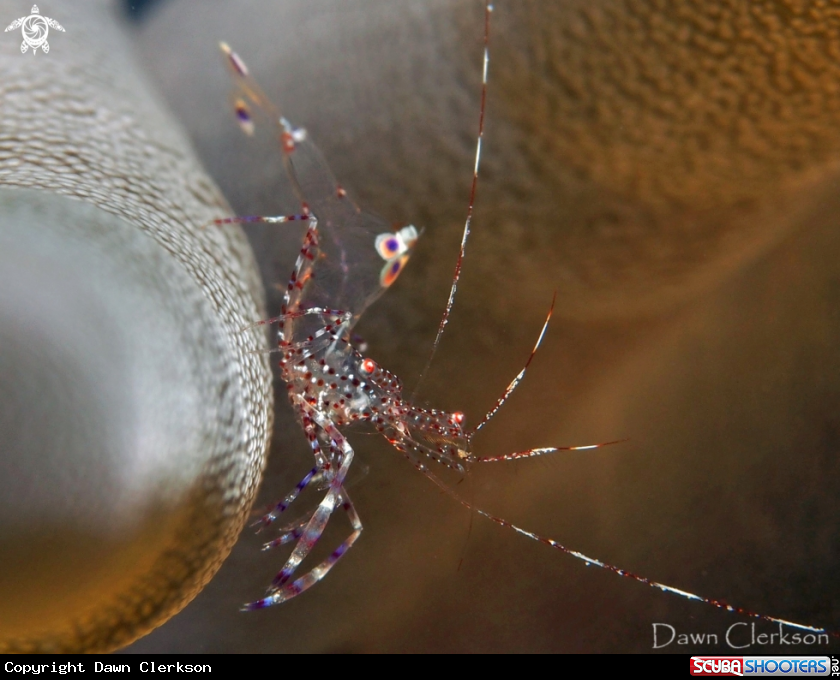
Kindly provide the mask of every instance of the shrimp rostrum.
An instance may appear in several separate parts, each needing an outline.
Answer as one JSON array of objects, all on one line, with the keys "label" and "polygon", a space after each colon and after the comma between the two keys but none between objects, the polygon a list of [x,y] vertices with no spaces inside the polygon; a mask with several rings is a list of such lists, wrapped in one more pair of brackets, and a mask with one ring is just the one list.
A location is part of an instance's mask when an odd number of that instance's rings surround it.
[{"label": "shrimp rostrum", "polygon": [[[301,207],[297,214],[281,216],[247,216],[215,220],[215,224],[244,223],[282,224],[300,222],[306,226],[302,246],[284,292],[280,315],[257,323],[277,325],[281,374],[292,408],[313,452],[314,465],[293,490],[261,518],[263,527],[274,523],[309,485],[326,491],[314,512],[282,528],[279,536],[265,545],[266,549],[294,542],[292,552],[272,582],[265,597],[245,606],[247,610],[260,609],[289,600],[321,580],[357,540],[363,526],[345,485],[355,452],[342,430],[353,423],[369,423],[433,483],[459,503],[491,521],[591,565],[667,593],[754,618],[821,633],[827,631],[754,612],[668,586],[580,553],[550,538],[539,536],[472,505],[443,482],[427,465],[428,459],[464,474],[473,463],[517,460],[562,451],[600,448],[616,441],[582,446],[538,448],[494,457],[479,457],[473,451],[473,436],[495,415],[521,381],[546,332],[554,301],[527,361],[491,409],[472,429],[466,429],[464,413],[421,408],[404,396],[399,378],[359,351],[352,341],[354,328],[363,313],[400,276],[420,236],[414,225],[393,229],[384,220],[360,209],[334,178],[322,156],[304,129],[294,127],[260,89],[240,57],[222,42],[221,47],[236,83],[234,109],[241,128],[251,135],[259,119],[277,130],[285,168]],[[462,240],[449,295],[426,368],[430,365],[452,309],[470,229],[477,183],[487,87],[489,30],[492,5],[485,4],[482,92],[474,170]],[[301,568],[336,510],[344,510],[352,528],[350,535],[327,557],[307,571]]]}]

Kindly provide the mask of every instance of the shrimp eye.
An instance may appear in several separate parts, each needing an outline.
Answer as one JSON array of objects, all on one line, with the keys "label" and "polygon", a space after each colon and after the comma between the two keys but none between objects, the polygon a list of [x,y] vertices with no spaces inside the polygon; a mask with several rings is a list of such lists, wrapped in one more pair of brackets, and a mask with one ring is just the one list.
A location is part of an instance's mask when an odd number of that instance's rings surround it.
[{"label": "shrimp eye", "polygon": [[364,373],[369,375],[374,373],[377,367],[376,363],[370,358],[365,358],[362,362],[361,369]]},{"label": "shrimp eye", "polygon": [[394,254],[398,251],[400,246],[399,241],[395,238],[389,238],[384,241],[383,250],[390,256]]},{"label": "shrimp eye", "polygon": [[380,256],[386,261],[390,261],[394,258],[405,253],[409,249],[400,233],[386,233],[378,234],[375,241],[375,248]]},{"label": "shrimp eye", "polygon": [[465,417],[464,413],[460,412],[456,412],[452,414],[452,418],[455,423],[459,424],[459,425],[463,423]]},{"label": "shrimp eye", "polygon": [[380,275],[380,283],[383,288],[386,288],[393,284],[399,275],[408,260],[408,255],[403,256],[386,263]]}]

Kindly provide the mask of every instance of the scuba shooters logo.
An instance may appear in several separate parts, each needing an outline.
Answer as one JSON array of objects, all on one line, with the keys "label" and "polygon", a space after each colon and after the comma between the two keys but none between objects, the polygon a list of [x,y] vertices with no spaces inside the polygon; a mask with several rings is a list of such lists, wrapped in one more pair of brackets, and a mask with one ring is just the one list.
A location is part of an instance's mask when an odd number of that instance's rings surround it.
[{"label": "scuba shooters logo", "polygon": [[690,659],[690,675],[695,676],[773,676],[800,677],[833,675],[838,666],[837,658],[825,656],[787,656],[765,657],[757,656],[737,657],[693,656]]}]

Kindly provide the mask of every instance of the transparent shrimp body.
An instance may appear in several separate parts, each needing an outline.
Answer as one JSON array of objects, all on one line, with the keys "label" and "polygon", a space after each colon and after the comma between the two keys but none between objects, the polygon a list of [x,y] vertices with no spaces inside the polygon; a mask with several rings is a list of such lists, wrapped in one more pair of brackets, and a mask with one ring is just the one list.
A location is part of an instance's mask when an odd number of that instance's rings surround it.
[{"label": "transparent shrimp body", "polygon": [[[242,129],[250,135],[254,129],[253,110],[278,125],[285,167],[302,206],[299,214],[273,217],[242,217],[216,221],[282,224],[299,221],[308,223],[298,258],[287,284],[280,316],[262,323],[278,323],[281,376],[297,418],[310,443],[316,465],[263,520],[264,525],[274,522],[309,484],[316,483],[328,492],[310,517],[284,528],[280,537],[265,545],[269,548],[296,541],[292,554],[275,578],[266,597],[246,606],[246,610],[261,608],[286,601],[320,581],[361,534],[362,524],[344,485],[355,452],[340,429],[354,422],[366,421],[417,464],[423,455],[462,472],[469,461],[469,439],[462,427],[463,415],[415,407],[403,399],[400,379],[361,354],[351,343],[351,332],[361,315],[397,278],[407,262],[419,234],[413,225],[392,230],[382,219],[360,210],[336,181],[321,154],[304,130],[294,128],[268,100],[250,76],[244,62],[223,43],[222,47],[240,90],[234,106]],[[353,533],[326,559],[296,579],[297,570],[320,537],[333,512],[340,507],[346,511]]]},{"label": "transparent shrimp body", "polygon": [[[241,128],[250,135],[254,130],[253,110],[278,127],[285,168],[302,205],[300,214],[272,217],[259,216],[219,219],[216,224],[253,222],[279,224],[299,221],[308,223],[303,244],[287,286],[280,316],[259,323],[278,323],[281,374],[297,418],[310,443],[316,466],[262,520],[265,525],[273,523],[308,485],[315,483],[327,491],[314,513],[283,528],[280,536],[265,545],[266,549],[295,542],[292,553],[271,584],[265,597],[244,607],[255,610],[286,601],[320,581],[358,538],[363,527],[344,483],[355,453],[341,429],[358,421],[370,423],[427,478],[457,502],[498,525],[557,550],[580,561],[666,593],[753,618],[811,632],[836,634],[821,628],[761,614],[654,581],[585,554],[517,526],[468,503],[427,468],[428,458],[463,473],[475,462],[510,461],[564,451],[596,449],[616,442],[580,446],[536,448],[494,457],[478,457],[471,451],[472,438],[499,410],[523,378],[542,341],[554,308],[553,301],[541,332],[526,363],[488,413],[470,430],[463,429],[464,414],[422,409],[403,397],[400,379],[357,351],[351,342],[351,331],[364,311],[396,280],[409,258],[419,232],[412,226],[393,229],[382,220],[359,209],[336,181],[320,153],[303,129],[295,129],[255,84],[242,60],[225,45],[221,44],[240,91],[234,105]],[[493,5],[485,4],[482,98],[472,186],[462,241],[449,296],[427,366],[438,345],[452,309],[471,224],[483,132],[488,63],[489,20]],[[331,516],[339,508],[345,510],[353,531],[329,556],[301,576],[296,571],[320,537]]]},{"label": "transparent shrimp body", "polygon": [[[359,421],[367,421],[397,448],[414,457],[424,456],[464,473],[470,460],[469,440],[462,427],[463,415],[418,407],[403,399],[399,379],[392,373],[378,366],[372,359],[363,357],[349,342],[328,330],[324,336],[324,346],[312,353],[302,348],[285,351],[281,364],[289,395],[295,407],[303,404],[325,415],[338,428]],[[334,328],[340,328],[340,319],[336,318]]]},{"label": "transparent shrimp body", "polygon": [[279,324],[282,375],[294,406],[303,401],[327,416],[337,428],[356,421],[370,421],[389,441],[463,471],[468,455],[468,440],[462,428],[463,415],[415,407],[402,398],[400,379],[357,351],[350,341],[352,329],[364,311],[395,281],[406,264],[419,233],[411,225],[392,231],[383,220],[358,208],[332,176],[318,149],[302,131],[291,131],[284,144],[287,167],[300,193],[310,222],[295,267],[286,288]]}]

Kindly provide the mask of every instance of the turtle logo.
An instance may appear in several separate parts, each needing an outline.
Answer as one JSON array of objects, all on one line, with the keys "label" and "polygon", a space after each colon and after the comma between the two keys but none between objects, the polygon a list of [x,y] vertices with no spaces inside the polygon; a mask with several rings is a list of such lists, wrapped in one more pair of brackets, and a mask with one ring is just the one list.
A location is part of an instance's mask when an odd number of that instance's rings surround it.
[{"label": "turtle logo", "polygon": [[21,52],[26,53],[30,46],[34,55],[39,47],[47,54],[50,48],[47,38],[50,27],[62,32],[66,31],[56,20],[40,15],[38,5],[33,5],[29,16],[19,18],[12,22],[4,31],[8,32],[22,26],[23,41],[21,45]]}]

